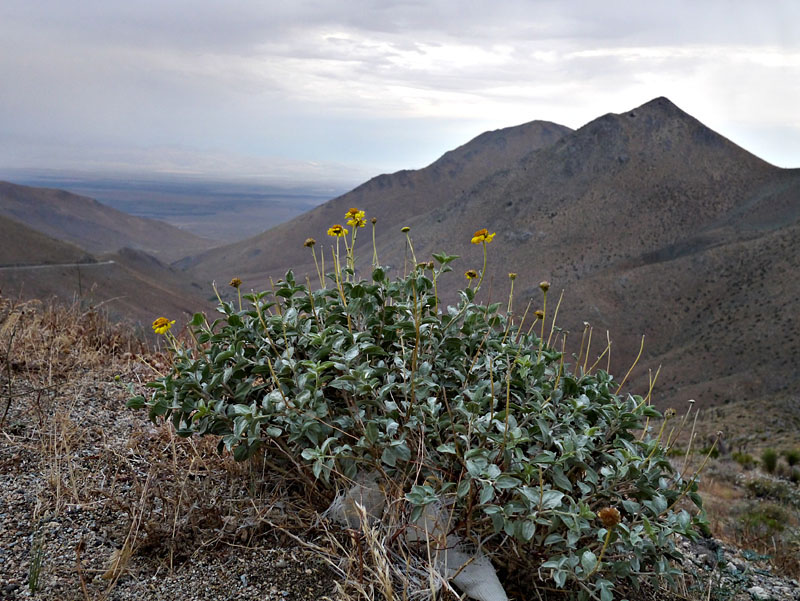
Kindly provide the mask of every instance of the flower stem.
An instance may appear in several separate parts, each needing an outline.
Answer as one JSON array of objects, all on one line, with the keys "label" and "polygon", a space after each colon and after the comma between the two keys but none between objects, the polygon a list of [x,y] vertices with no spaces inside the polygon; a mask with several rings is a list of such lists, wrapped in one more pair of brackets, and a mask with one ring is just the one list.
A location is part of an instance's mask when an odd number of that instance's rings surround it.
[{"label": "flower stem", "polygon": [[482,267],[480,278],[476,287],[477,291],[480,287],[485,274],[487,262],[487,251],[485,238],[482,243],[483,249],[483,269]]}]

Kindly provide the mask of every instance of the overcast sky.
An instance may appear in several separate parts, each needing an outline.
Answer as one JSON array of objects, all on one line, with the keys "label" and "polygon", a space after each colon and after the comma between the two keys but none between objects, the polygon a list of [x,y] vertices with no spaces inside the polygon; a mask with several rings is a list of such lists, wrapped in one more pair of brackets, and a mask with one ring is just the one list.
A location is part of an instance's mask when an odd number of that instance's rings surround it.
[{"label": "overcast sky", "polygon": [[709,126],[768,161],[783,167],[800,167],[800,3],[796,0],[641,1],[367,0],[258,0],[1,0],[0,5],[0,168],[46,168],[196,173],[212,176],[264,176],[291,179],[360,181],[378,173],[421,167],[482,132],[542,118],[576,128],[607,112],[622,112],[663,95]]}]

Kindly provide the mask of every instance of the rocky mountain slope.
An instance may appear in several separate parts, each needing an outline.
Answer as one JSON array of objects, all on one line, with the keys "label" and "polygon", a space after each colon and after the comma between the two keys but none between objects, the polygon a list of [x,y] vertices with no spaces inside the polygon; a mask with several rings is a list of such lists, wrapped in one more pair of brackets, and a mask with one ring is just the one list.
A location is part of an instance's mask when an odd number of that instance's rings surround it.
[{"label": "rocky mountain slope", "polygon": [[[378,218],[378,251],[381,262],[403,269],[405,245],[399,226],[410,225],[418,259],[440,251],[462,255],[457,271],[481,267],[481,248],[468,243],[474,230],[485,227],[498,233],[490,248],[485,297],[503,301],[508,291],[507,272],[518,272],[515,297],[539,299],[538,282],[545,279],[566,290],[558,322],[579,342],[584,320],[591,322],[602,340],[607,329],[612,335],[612,372],[623,373],[635,357],[642,334],[646,336],[645,352],[635,375],[640,389],[650,371],[663,364],[656,401],[663,406],[693,397],[708,405],[784,390],[797,384],[796,357],[800,348],[796,314],[800,301],[800,286],[791,276],[800,266],[800,171],[775,168],[716,133],[662,97],[635,109],[603,116],[575,131],[541,122],[483,135],[422,170],[380,176],[305,215],[246,241],[211,250],[179,264],[198,278],[217,279],[239,275],[248,287],[260,288],[292,266],[299,275],[315,274],[309,251],[301,245],[309,235],[328,245],[324,231],[333,223],[343,223],[345,211],[352,205]],[[364,229],[361,256],[366,269],[372,251]],[[462,284],[455,275],[440,290]]]}]

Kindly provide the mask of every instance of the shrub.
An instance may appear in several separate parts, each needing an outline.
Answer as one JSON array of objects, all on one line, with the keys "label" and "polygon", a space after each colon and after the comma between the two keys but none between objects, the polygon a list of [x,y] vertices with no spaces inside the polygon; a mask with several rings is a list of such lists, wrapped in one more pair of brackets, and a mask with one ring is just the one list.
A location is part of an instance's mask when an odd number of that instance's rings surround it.
[{"label": "shrub", "polygon": [[746,470],[749,470],[754,468],[756,464],[756,459],[751,455],[747,453],[741,452],[735,452],[731,455],[733,459]]},{"label": "shrub", "polygon": [[800,462],[800,449],[793,449],[784,451],[784,456],[787,463],[790,467],[794,467],[796,465]]},{"label": "shrub", "polygon": [[774,449],[768,448],[763,451],[761,456],[761,460],[764,468],[768,473],[774,473],[776,469],[777,465],[778,457],[778,453]]},{"label": "shrub", "polygon": [[749,492],[759,498],[773,500],[800,509],[800,494],[785,481],[766,478],[760,478],[748,482],[746,486]]},{"label": "shrub", "polygon": [[[619,394],[620,385],[608,372],[567,365],[564,354],[547,340],[558,330],[545,331],[543,313],[530,325],[500,311],[500,304],[477,304],[477,287],[460,290],[457,306],[442,308],[437,295],[437,279],[456,257],[434,254],[435,263],[421,263],[407,276],[390,279],[383,268],[375,266],[369,280],[356,280],[349,253],[347,267],[330,275],[331,287],[314,290],[296,280],[291,271],[268,292],[243,295],[245,309],[220,301],[220,317],[211,323],[197,313],[189,326],[196,344],[185,348],[171,337],[173,368],[168,375],[148,384],[153,393],[129,400],[129,407],[149,409],[150,419],[169,418],[180,436],[211,434],[240,461],[262,452],[272,468],[301,479],[305,486],[330,501],[334,491],[350,487],[357,475],[377,475],[393,517],[380,526],[398,531],[421,516],[427,507],[444,506],[451,512],[451,532],[491,557],[508,585],[535,587],[533,574],[552,580],[558,588],[576,591],[579,599],[612,599],[617,580],[636,582],[643,573],[671,578],[678,572],[669,559],[679,558],[674,533],[694,538],[701,519],[680,506],[683,498],[701,506],[694,477],[687,481],[670,466],[659,436],[641,435],[649,419],[662,416],[640,395]],[[401,536],[386,538],[425,558],[427,551]]]},{"label": "shrub", "polygon": [[739,518],[740,525],[746,538],[752,540],[767,541],[783,531],[791,519],[791,514],[784,506],[768,502],[754,503]]}]

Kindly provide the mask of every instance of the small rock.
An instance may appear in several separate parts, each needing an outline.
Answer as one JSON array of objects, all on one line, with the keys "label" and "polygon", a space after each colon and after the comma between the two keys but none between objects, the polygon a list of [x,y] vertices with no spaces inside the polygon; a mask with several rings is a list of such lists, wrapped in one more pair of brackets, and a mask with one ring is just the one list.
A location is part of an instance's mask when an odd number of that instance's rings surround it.
[{"label": "small rock", "polygon": [[746,590],[751,596],[754,601],[768,601],[772,598],[767,591],[763,588],[759,586],[754,586]]}]

